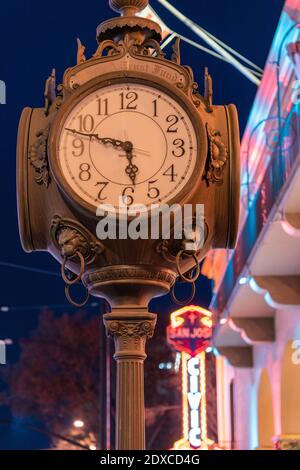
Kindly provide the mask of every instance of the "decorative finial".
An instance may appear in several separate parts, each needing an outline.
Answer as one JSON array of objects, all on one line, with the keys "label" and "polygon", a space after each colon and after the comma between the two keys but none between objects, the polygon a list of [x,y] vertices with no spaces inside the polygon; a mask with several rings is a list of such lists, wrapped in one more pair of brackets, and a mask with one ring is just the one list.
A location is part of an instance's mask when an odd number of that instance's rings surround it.
[{"label": "decorative finial", "polygon": [[172,52],[171,60],[177,64],[180,65],[181,61],[180,50],[180,39],[181,38],[177,37],[175,42],[172,48],[173,54]]},{"label": "decorative finial", "polygon": [[149,2],[148,0],[109,0],[109,4],[112,9],[122,15],[103,22],[97,27],[97,37],[98,43],[107,40],[112,40],[117,43],[122,39],[124,40],[125,36],[129,34],[134,41],[139,44],[151,39],[160,42],[162,38],[162,31],[160,25],[153,20],[136,15],[147,7]]},{"label": "decorative finial", "polygon": [[56,71],[53,67],[51,75],[49,77],[46,81],[45,86],[44,96],[45,100],[45,105],[44,107],[45,111],[45,115],[48,116],[50,108],[52,104],[56,99]]},{"label": "decorative finial", "polygon": [[141,11],[147,7],[149,2],[148,0],[109,0],[110,7],[115,11],[119,13],[123,16],[135,16],[135,14]]},{"label": "decorative finial", "polygon": [[85,47],[81,42],[79,38],[77,38],[77,65],[82,63],[86,61],[86,58],[84,54],[85,50]]},{"label": "decorative finial", "polygon": [[205,79],[204,81],[205,85],[204,92],[204,96],[206,103],[208,113],[213,111],[212,103],[213,91],[212,79],[211,74],[210,76],[207,66],[205,69]]}]

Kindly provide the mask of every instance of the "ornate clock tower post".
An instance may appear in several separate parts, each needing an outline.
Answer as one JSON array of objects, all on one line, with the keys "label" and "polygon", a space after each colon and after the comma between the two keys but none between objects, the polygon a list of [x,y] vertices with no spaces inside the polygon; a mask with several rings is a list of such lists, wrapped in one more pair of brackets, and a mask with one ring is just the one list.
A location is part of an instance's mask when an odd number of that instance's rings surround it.
[{"label": "ornate clock tower post", "polygon": [[116,309],[110,314],[105,315],[104,319],[108,335],[114,336],[115,348],[115,358],[117,362],[117,397],[116,420],[116,449],[145,449],[145,423],[144,400],[144,361],[146,357],[145,348],[146,340],[153,335],[156,321],[156,315],[148,312],[146,308],[129,308]]},{"label": "ornate clock tower post", "polygon": [[[107,299],[113,311],[103,317],[108,335],[114,337],[117,372],[116,449],[145,449],[144,410],[144,365],[146,340],[153,335],[157,316],[147,310],[152,298],[168,293],[177,280],[189,283],[193,294],[201,260],[212,248],[234,248],[237,233],[239,206],[239,136],[237,114],[234,105],[218,106],[212,104],[212,81],[206,70],[203,97],[198,91],[191,68],[181,65],[179,40],[174,43],[172,56],[168,59],[160,48],[161,32],[159,24],[135,15],[147,6],[148,0],[109,0],[110,6],[122,16],[103,22],[97,29],[98,47],[91,58],[86,59],[84,46],[78,39],[77,64],[65,71],[62,84],[57,86],[54,70],[46,82],[44,107],[38,108],[25,108],[20,119],[17,154],[17,177],[19,228],[22,245],[25,251],[46,250],[59,261],[67,298],[78,307],[83,306],[90,295]],[[169,230],[162,230],[162,213],[159,217],[158,234],[153,235],[150,225],[153,204],[159,207],[190,208],[189,217],[183,218],[189,227],[188,233],[182,225],[179,229],[175,216],[171,218]],[[141,206],[139,222],[135,222],[135,228],[147,221],[147,230],[136,237],[124,236],[124,218],[133,221],[132,209]],[[194,243],[197,231],[198,205],[205,205],[201,216],[202,240],[199,245]],[[83,301],[74,302],[72,290],[74,284],[81,284],[84,291]],[[114,220],[115,236],[102,232],[108,220]]]}]

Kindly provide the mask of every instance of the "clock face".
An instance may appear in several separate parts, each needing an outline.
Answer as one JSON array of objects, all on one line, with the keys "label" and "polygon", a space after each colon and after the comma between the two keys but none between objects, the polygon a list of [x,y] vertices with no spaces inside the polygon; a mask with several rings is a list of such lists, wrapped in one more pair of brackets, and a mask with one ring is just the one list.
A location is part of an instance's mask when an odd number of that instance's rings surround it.
[{"label": "clock face", "polygon": [[179,195],[185,188],[195,170],[198,150],[196,133],[190,117],[179,102],[157,88],[134,83],[108,85],[92,92],[75,105],[63,123],[58,140],[58,159],[61,173],[73,192],[96,210],[100,204],[111,205],[120,212],[120,205],[126,208],[135,205],[144,205],[148,208],[153,204],[165,204],[171,201],[182,200]]}]

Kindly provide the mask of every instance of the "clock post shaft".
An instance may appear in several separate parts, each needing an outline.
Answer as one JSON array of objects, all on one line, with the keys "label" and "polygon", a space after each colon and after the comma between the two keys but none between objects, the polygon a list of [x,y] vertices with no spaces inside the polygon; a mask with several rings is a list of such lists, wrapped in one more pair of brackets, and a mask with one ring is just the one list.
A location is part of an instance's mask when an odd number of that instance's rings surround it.
[{"label": "clock post shaft", "polygon": [[144,392],[144,361],[147,357],[145,352],[146,340],[153,336],[156,320],[156,315],[148,312],[147,308],[135,308],[129,307],[113,309],[112,313],[104,315],[104,321],[108,335],[114,337],[115,347],[115,352],[114,357],[117,362],[116,420],[116,450],[144,450],[146,446],[145,439],[145,415]]}]

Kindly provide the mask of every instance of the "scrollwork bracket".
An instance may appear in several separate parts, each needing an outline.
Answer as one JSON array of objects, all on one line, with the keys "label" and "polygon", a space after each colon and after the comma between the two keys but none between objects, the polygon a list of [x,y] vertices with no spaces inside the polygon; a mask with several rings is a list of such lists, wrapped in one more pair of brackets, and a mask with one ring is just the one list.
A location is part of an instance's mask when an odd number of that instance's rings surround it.
[{"label": "scrollwork bracket", "polygon": [[207,181],[208,185],[212,183],[223,183],[223,175],[224,169],[228,159],[228,151],[225,145],[221,139],[222,135],[220,131],[212,129],[207,122],[206,129],[209,142],[209,158],[206,171],[203,178]]}]

